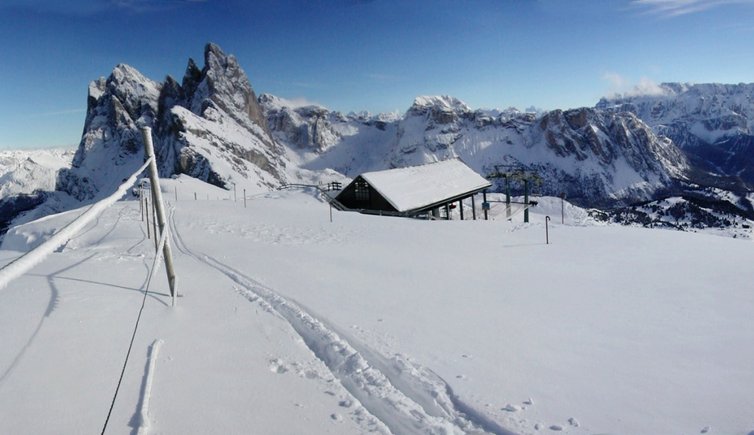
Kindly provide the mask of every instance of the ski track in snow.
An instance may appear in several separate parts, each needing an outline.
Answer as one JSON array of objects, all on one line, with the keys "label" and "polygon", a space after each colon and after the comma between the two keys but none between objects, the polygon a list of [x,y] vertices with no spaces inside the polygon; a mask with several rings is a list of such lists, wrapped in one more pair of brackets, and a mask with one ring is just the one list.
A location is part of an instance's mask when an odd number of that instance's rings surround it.
[{"label": "ski track in snow", "polygon": [[208,255],[192,251],[186,244],[177,228],[174,209],[170,211],[169,219],[175,246],[182,253],[218,271],[237,284],[236,290],[249,301],[263,303],[288,323],[317,358],[321,360],[344,387],[370,414],[383,423],[392,432],[402,434],[440,434],[491,433],[501,435],[513,434],[460,400],[445,381],[429,369],[418,365],[399,355],[389,359],[377,354],[354,340],[349,341],[324,322],[314,317],[301,306],[296,304],[230,266]]}]

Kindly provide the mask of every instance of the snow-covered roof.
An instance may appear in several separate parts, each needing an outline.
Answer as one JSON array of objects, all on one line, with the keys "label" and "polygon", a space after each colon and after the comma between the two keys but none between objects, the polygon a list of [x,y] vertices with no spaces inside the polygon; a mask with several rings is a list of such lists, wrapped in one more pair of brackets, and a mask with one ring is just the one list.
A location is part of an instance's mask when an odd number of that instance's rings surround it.
[{"label": "snow-covered roof", "polygon": [[418,209],[491,186],[489,181],[483,178],[459,159],[450,159],[443,161],[418,166],[363,173],[361,176],[399,212]]}]

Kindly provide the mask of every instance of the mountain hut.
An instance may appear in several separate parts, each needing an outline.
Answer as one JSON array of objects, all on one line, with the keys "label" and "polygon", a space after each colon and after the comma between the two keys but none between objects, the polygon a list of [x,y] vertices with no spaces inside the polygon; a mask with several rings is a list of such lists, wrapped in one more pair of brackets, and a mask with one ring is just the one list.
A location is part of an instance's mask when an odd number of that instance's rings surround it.
[{"label": "mountain hut", "polygon": [[[450,215],[449,210],[464,199],[471,198],[473,203],[475,194],[483,191],[491,186],[490,182],[478,174],[458,158],[417,166],[378,171],[366,172],[358,176],[337,195],[336,200],[347,208],[365,213],[411,217],[440,217],[440,209],[445,207],[445,218]],[[460,215],[463,220],[463,207],[460,207]],[[473,217],[476,218],[475,207],[472,207]]]}]

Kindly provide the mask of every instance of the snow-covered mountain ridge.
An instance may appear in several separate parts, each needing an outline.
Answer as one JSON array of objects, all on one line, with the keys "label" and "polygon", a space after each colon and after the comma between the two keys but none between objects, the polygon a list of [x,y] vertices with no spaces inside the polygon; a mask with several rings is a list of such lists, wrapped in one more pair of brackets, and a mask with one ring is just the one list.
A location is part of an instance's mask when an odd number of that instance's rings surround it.
[{"label": "snow-covered mountain ridge", "polygon": [[38,206],[48,198],[47,192],[54,191],[58,171],[70,165],[74,154],[74,150],[66,149],[43,149],[39,150],[28,150],[0,151],[0,236],[4,233],[11,221],[20,213]]},{"label": "snow-covered mountain ridge", "polygon": [[603,99],[595,106],[602,110],[634,113],[657,133],[669,137],[688,154],[697,166],[724,176],[736,177],[750,184],[754,183],[754,84],[702,84],[662,83],[653,95],[639,95],[617,96]]},{"label": "snow-covered mountain ridge", "polygon": [[[66,208],[65,196],[89,202],[108,193],[143,162],[141,126],[151,126],[162,177],[185,174],[227,189],[259,193],[292,182],[344,181],[362,172],[420,164],[459,156],[484,177],[500,171],[526,170],[537,174],[531,193],[558,196],[565,194],[573,203],[588,207],[610,208],[692,193],[711,186],[735,191],[738,196],[747,199],[746,188],[722,169],[710,175],[708,164],[699,165],[703,147],[676,143],[692,134],[681,135],[667,125],[688,125],[674,119],[704,119],[683,131],[695,132],[704,126],[730,131],[749,132],[748,113],[754,113],[747,94],[754,85],[666,86],[665,96],[628,97],[625,103],[603,100],[596,107],[533,113],[514,109],[496,110],[474,109],[452,96],[420,96],[404,114],[340,113],[319,105],[301,105],[266,93],[257,98],[238,60],[210,42],[205,48],[203,69],[190,59],[181,83],[169,76],[162,82],[153,81],[127,65],[117,65],[110,76],[93,81],[90,85],[84,133],[71,167],[58,172],[55,198],[59,201],[50,210]],[[497,178],[493,189],[503,191],[503,181]],[[696,109],[689,107],[700,98],[705,103]],[[741,204],[733,209],[747,211],[751,204]],[[522,186],[513,184],[513,194],[522,193]],[[672,98],[661,105],[651,98]],[[725,195],[715,195],[711,199],[726,201]]]},{"label": "snow-covered mountain ridge", "polygon": [[276,138],[298,152],[305,168],[317,170],[330,167],[352,178],[362,171],[422,164],[458,156],[483,176],[492,173],[502,166],[538,172],[542,180],[540,188],[541,193],[555,195],[564,192],[577,203],[607,205],[616,201],[625,202],[651,198],[656,192],[672,185],[675,179],[683,178],[689,166],[682,153],[667,139],[656,135],[635,116],[625,113],[605,113],[596,109],[584,108],[565,111],[556,110],[539,115],[515,110],[474,110],[454,97],[419,97],[401,118],[394,119],[333,112],[321,107],[293,107],[274,97],[263,95],[260,99],[268,114],[268,125]]},{"label": "snow-covered mountain ridge", "polygon": [[458,156],[483,176],[497,171],[500,166],[537,172],[541,179],[540,194],[567,194],[575,203],[606,206],[650,199],[684,177],[689,167],[684,157],[671,141],[659,136],[633,115],[587,108],[534,114],[511,110],[473,110],[459,99],[448,96],[419,96],[403,116],[388,115],[344,114],[319,106],[297,106],[270,95],[255,96],[248,79],[235,58],[211,43],[205,47],[205,66],[201,70],[190,59],[181,84],[169,77],[162,83],[151,81],[129,66],[119,64],[108,79],[100,79],[90,85],[87,119],[82,140],[71,170],[61,172],[57,188],[79,199],[95,198],[100,191],[108,191],[142,162],[140,127],[151,126],[162,175],[186,174],[222,187],[240,185],[252,191],[266,190],[292,180],[312,177],[306,170],[322,171],[331,168],[351,178],[362,171],[421,164]]}]

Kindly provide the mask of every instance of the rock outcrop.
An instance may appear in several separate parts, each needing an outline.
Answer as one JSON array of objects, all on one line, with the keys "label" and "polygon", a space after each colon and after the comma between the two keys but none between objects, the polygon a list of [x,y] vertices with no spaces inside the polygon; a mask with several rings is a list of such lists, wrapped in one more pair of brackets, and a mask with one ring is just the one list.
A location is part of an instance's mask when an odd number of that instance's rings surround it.
[{"label": "rock outcrop", "polygon": [[700,84],[664,83],[659,86],[658,92],[648,95],[617,96],[603,99],[595,106],[601,110],[615,112],[631,112],[648,124],[657,133],[671,138],[699,168],[724,177],[734,176],[750,184],[754,184],[754,100],[754,84]]},{"label": "rock outcrop", "polygon": [[232,183],[256,192],[285,182],[285,162],[283,149],[271,136],[261,107],[246,75],[234,56],[225,54],[217,45],[209,43],[204,50],[204,67],[200,70],[190,58],[182,83],[168,76],[163,83],[153,82],[128,65],[118,65],[107,79],[102,78],[90,83],[87,114],[83,136],[70,169],[59,172],[57,188],[81,200],[89,200],[110,192],[126,177],[141,165],[144,159],[141,126],[151,127],[161,175],[186,174],[225,188]]}]

